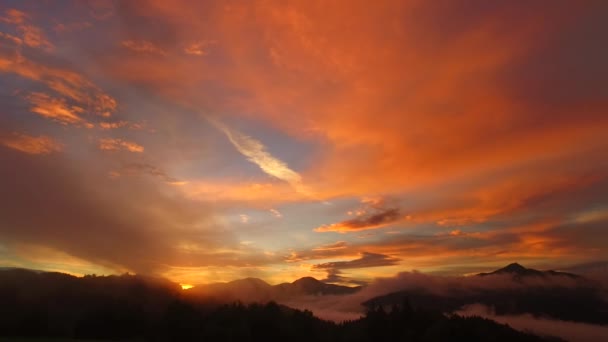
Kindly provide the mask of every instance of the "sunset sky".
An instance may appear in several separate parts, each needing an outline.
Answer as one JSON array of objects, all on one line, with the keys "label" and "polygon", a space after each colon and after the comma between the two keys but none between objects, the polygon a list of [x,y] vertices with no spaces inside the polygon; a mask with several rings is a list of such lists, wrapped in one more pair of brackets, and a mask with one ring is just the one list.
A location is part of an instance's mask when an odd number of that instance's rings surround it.
[{"label": "sunset sky", "polygon": [[429,273],[457,275],[494,269],[516,261],[530,267],[558,269],[608,259],[608,1],[172,1],[5,1],[0,2],[0,265],[86,274],[139,273],[166,277],[177,282],[199,284],[256,276],[274,284],[306,276],[343,284],[355,284],[413,269]]}]

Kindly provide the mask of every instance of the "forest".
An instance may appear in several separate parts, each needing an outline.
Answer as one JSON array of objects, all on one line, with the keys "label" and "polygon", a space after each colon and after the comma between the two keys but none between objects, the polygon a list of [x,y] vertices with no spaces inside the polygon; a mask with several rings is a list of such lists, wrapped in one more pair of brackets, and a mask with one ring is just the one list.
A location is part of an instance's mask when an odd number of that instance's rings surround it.
[{"label": "forest", "polygon": [[0,271],[0,335],[4,337],[56,338],[133,341],[267,341],[271,340],[308,341],[528,341],[561,341],[555,338],[541,337],[518,331],[490,320],[477,317],[465,317],[412,307],[407,299],[390,307],[380,305],[369,307],[361,318],[337,323],[318,319],[311,311],[293,309],[273,302],[244,304],[240,302],[221,304],[198,301],[185,295],[178,285],[164,280],[126,274],[121,276],[86,276],[81,278],[59,273],[49,273],[15,269]]}]

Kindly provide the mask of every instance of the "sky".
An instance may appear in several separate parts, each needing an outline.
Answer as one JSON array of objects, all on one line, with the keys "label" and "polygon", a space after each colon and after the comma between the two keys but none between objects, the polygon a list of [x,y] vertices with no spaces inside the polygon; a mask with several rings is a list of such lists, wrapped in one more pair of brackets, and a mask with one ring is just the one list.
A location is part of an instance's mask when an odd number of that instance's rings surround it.
[{"label": "sky", "polygon": [[159,1],[4,1],[0,2],[0,265],[85,274],[139,273],[165,277],[177,282],[195,284],[259,277],[273,284],[308,276],[334,283],[353,285],[411,270],[443,275],[462,275],[494,269],[516,261],[529,267],[561,269],[608,260],[608,67],[607,22],[608,1],[511,2],[507,1]]}]

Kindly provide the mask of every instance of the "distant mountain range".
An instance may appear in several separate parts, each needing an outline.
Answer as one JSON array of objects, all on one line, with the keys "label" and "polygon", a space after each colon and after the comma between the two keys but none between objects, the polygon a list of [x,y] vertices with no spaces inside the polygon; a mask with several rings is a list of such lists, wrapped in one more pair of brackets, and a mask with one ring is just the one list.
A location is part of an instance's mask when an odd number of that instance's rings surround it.
[{"label": "distant mountain range", "polygon": [[[485,341],[489,335],[494,342],[541,342],[562,341],[554,338],[536,336],[526,332],[521,332],[487,319],[446,315],[436,311],[396,306],[391,311],[371,310],[363,317],[337,324],[317,318],[311,312],[294,309],[273,302],[249,304],[235,303],[200,302],[191,290],[183,291],[178,285],[167,280],[128,274],[117,276],[93,276],[77,277],[61,273],[14,269],[2,269],[0,276],[0,341],[39,340],[68,341],[220,341],[331,341],[352,342],[375,341]],[[318,301],[324,301],[322,295],[343,294],[357,289],[323,283],[313,278],[302,278],[293,282],[272,286],[258,279],[250,278],[227,283],[198,287],[199,290],[214,290],[219,293],[241,290],[275,295],[279,294],[318,295]]]},{"label": "distant mountain range", "polygon": [[[361,304],[369,309],[380,306],[389,308],[406,302],[414,308],[442,312],[454,312],[469,304],[482,304],[492,308],[497,315],[518,314],[527,313],[564,320],[608,325],[608,307],[605,290],[592,281],[576,274],[556,271],[543,271],[527,268],[515,262],[495,271],[462,278],[454,277],[448,279],[455,286],[445,286],[439,290],[430,286],[403,284],[402,290],[386,293],[366,300]],[[271,285],[258,278],[247,278],[224,283],[200,285],[183,292],[177,284],[161,279],[129,275],[100,277],[88,276],[80,278],[61,273],[9,268],[0,269],[0,299],[9,304],[15,297],[16,291],[44,296],[60,293],[68,297],[93,294],[133,293],[134,299],[144,295],[160,298],[180,297],[197,302],[215,305],[239,301],[244,303],[276,301],[285,303],[297,298],[348,295],[360,291],[363,287],[350,287],[325,283],[311,277],[304,277],[290,283]]]},{"label": "distant mountain range", "polygon": [[489,273],[481,273],[477,274],[478,276],[501,275],[507,274],[512,276],[516,278],[529,277],[543,277],[543,278],[556,276],[560,276],[567,277],[575,279],[584,279],[580,276],[575,274],[570,273],[551,270],[545,271],[541,271],[525,267],[517,263],[513,263],[504,267]]},{"label": "distant mountain range", "polygon": [[188,295],[193,295],[202,299],[228,301],[239,300],[245,302],[263,302],[273,300],[281,300],[301,296],[347,295],[360,291],[361,287],[350,287],[324,283],[312,277],[304,277],[289,283],[283,283],[276,285],[271,285],[260,279],[256,278],[247,278],[224,283],[216,283],[196,286],[188,291]]},{"label": "distant mountain range", "polygon": [[608,324],[608,304],[605,300],[606,295],[598,284],[579,275],[555,271],[543,271],[527,268],[517,263],[513,263],[503,268],[487,273],[480,273],[475,276],[465,278],[454,286],[438,290],[421,287],[413,287],[372,298],[362,304],[368,307],[400,305],[405,302],[415,307],[444,312],[453,312],[468,304],[482,304],[493,309],[497,315],[512,315],[528,313],[538,316],[546,316],[562,320],[600,324]]}]

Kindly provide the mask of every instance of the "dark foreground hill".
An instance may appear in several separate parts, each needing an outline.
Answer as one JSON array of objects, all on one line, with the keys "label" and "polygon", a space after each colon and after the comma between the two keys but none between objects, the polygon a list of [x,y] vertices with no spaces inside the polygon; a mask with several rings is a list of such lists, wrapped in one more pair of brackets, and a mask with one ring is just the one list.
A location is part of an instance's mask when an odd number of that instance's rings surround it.
[{"label": "dark foreground hill", "polygon": [[2,270],[0,277],[0,337],[44,337],[134,341],[321,341],[517,341],[558,341],[516,331],[506,326],[479,317],[466,318],[413,308],[406,302],[386,311],[380,306],[372,308],[360,319],[338,324],[318,319],[309,311],[295,310],[272,302],[246,305],[238,303],[227,305],[208,305],[188,299],[176,284],[161,280],[130,275],[101,277],[89,276],[80,278],[58,273],[35,272],[23,270]]}]

